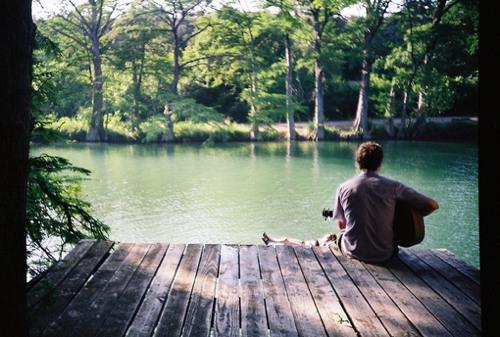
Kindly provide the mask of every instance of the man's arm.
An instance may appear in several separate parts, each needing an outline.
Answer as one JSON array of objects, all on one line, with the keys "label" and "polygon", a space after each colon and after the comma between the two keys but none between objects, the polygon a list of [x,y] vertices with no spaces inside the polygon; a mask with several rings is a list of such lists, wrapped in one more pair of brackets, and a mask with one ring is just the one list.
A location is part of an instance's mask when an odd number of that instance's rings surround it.
[{"label": "man's arm", "polygon": [[439,204],[433,199],[418,192],[412,188],[408,187],[403,184],[399,184],[396,191],[397,199],[402,200],[406,202],[423,216],[427,216],[439,208]]},{"label": "man's arm", "polygon": [[335,221],[339,229],[345,229],[346,225],[346,221],[344,213],[344,210],[342,206],[340,192],[340,187],[339,187],[336,192],[335,203],[333,213],[333,218]]}]

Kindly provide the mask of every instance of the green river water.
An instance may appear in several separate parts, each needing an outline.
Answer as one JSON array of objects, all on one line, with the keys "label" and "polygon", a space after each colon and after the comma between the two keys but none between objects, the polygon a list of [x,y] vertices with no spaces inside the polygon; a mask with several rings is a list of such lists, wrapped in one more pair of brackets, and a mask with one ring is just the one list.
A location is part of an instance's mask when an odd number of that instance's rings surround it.
[{"label": "green river water", "polygon": [[[246,243],[259,244],[262,232],[266,231],[270,236],[285,236],[307,239],[317,238],[329,231],[337,232],[332,221],[324,221],[321,215],[322,208],[331,208],[337,186],[357,173],[354,166],[354,152],[358,143],[337,142],[301,143],[232,143],[207,147],[197,144],[143,145],[103,144],[80,144],[39,146],[33,147],[32,154],[44,153],[66,157],[74,164],[92,170],[92,177],[83,184],[85,198],[93,204],[95,216],[111,226],[110,239],[115,241],[193,243]],[[445,248],[479,268],[478,173],[477,145],[473,144],[399,141],[395,142],[381,142],[385,156],[381,174],[399,180],[438,201],[441,209],[425,218],[426,236],[419,248]]]}]

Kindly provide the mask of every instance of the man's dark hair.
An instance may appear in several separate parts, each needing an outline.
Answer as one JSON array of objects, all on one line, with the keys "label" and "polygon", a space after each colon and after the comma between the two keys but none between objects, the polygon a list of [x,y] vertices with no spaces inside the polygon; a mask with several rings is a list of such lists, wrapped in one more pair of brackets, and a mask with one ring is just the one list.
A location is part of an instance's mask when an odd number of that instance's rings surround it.
[{"label": "man's dark hair", "polygon": [[378,143],[372,142],[363,142],[358,148],[356,152],[356,162],[360,169],[365,169],[369,171],[374,171],[378,169],[381,165],[383,160],[383,152],[382,148]]}]

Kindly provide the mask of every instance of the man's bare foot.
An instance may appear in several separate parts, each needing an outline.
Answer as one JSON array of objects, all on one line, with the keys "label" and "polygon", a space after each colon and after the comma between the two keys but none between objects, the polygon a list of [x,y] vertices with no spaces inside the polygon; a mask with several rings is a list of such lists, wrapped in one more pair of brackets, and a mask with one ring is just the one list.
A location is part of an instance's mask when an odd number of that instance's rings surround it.
[{"label": "man's bare foot", "polygon": [[264,232],[262,236],[262,239],[267,246],[270,240],[271,240],[269,236]]}]

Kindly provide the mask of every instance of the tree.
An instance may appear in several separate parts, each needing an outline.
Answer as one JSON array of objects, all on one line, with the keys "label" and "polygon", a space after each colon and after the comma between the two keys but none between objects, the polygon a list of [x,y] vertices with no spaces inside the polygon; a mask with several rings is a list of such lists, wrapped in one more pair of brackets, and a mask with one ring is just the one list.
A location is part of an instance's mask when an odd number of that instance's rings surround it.
[{"label": "tree", "polygon": [[2,267],[5,271],[2,275],[1,282],[0,301],[4,308],[0,319],[3,335],[15,337],[27,337],[26,294],[26,195],[27,187],[29,142],[32,128],[31,113],[31,78],[32,50],[34,34],[34,27],[31,16],[31,1],[27,0],[2,2],[0,9],[4,16],[0,24],[5,37],[1,47],[0,58],[2,80],[0,85],[1,91],[4,96],[2,114],[0,121],[0,133],[2,137],[0,144],[0,152],[2,156],[0,163],[0,173],[2,178],[0,184],[0,245],[2,252],[0,259]]},{"label": "tree", "polygon": [[240,98],[248,103],[249,109],[247,118],[251,126],[250,136],[253,141],[258,138],[259,124],[267,120],[267,116],[263,115],[259,112],[256,100],[260,91],[258,75],[263,66],[262,48],[266,49],[264,43],[270,43],[262,38],[267,31],[264,22],[263,14],[259,13],[243,12],[228,6],[224,6],[208,18],[209,22],[204,25],[211,26],[193,42],[196,50],[189,50],[194,53],[193,60],[207,60],[211,78],[214,82],[223,81],[234,81],[241,89]]},{"label": "tree", "polygon": [[[121,104],[116,104],[115,110],[124,108],[124,113],[130,113],[129,117],[134,123],[134,127],[138,124],[140,120],[146,118],[148,110],[154,110],[154,107],[148,104],[151,99],[151,93],[144,93],[144,87],[147,75],[156,73],[152,68],[151,59],[155,57],[160,57],[163,62],[165,58],[160,56],[165,52],[158,47],[162,32],[157,30],[155,26],[150,24],[155,20],[152,13],[146,14],[142,9],[132,5],[129,9],[116,18],[113,29],[110,33],[110,37],[113,41],[110,47],[109,54],[115,71],[126,75],[124,79],[127,89],[123,99],[127,103]],[[114,82],[120,82],[115,78]]]},{"label": "tree", "polygon": [[296,13],[308,22],[312,28],[313,33],[312,44],[314,55],[314,129],[311,138],[315,140],[320,140],[324,139],[325,133],[324,118],[324,85],[325,80],[324,57],[322,49],[325,42],[324,35],[329,25],[336,16],[340,16],[341,9],[349,5],[352,1],[346,0],[298,0]]},{"label": "tree", "polygon": [[111,40],[106,40],[106,35],[110,32],[114,19],[113,15],[118,5],[117,0],[89,0],[85,3],[81,5],[77,5],[71,0],[67,0],[67,6],[63,14],[58,15],[49,24],[50,28],[53,32],[66,38],[72,43],[83,51],[88,58],[91,84],[92,90],[92,112],[90,126],[86,139],[88,141],[106,141],[106,136],[103,123],[103,89],[104,79],[102,71],[102,58],[103,54],[109,46]]},{"label": "tree", "polygon": [[286,95],[286,110],[287,132],[287,141],[295,140],[296,136],[294,112],[292,108],[294,99],[294,87],[293,83],[294,63],[294,48],[291,36],[294,30],[299,29],[300,23],[297,17],[293,15],[294,3],[288,0],[267,0],[266,5],[271,7],[273,6],[279,9],[279,12],[276,19],[279,21],[279,26],[282,27],[284,38],[285,53],[286,73],[285,89]]},{"label": "tree", "polygon": [[[401,43],[397,44],[385,60],[385,68],[390,70],[394,77],[395,89],[402,91],[401,120],[401,126],[398,131],[397,138],[413,137],[418,133],[419,127],[425,123],[425,116],[430,113],[439,114],[456,108],[458,102],[472,96],[477,78],[477,4],[473,1],[463,1],[461,5],[453,6],[458,2],[450,2],[446,6],[442,3],[440,8],[433,0],[423,1],[408,0],[403,3],[402,11],[398,13],[399,19],[399,28],[403,36]],[[408,123],[406,119],[413,114],[417,118],[415,123]],[[427,101],[424,105],[423,97],[427,97]],[[418,101],[411,98],[418,95]],[[448,15],[443,17],[448,10]]]},{"label": "tree", "polygon": [[286,105],[287,133],[287,137],[288,141],[295,140],[296,136],[295,124],[294,119],[294,112],[292,108],[293,96],[293,73],[294,64],[293,59],[293,47],[292,42],[290,38],[290,33],[286,32],[284,39],[285,43],[286,67]]},{"label": "tree", "polygon": [[[329,8],[323,5],[323,8],[317,6],[319,2],[311,1],[310,4],[310,9],[313,19],[314,38],[313,41],[313,49],[315,53],[314,80],[314,130],[312,138],[316,140],[322,140],[325,134],[324,127],[324,72],[323,65],[321,61],[321,54],[322,34],[325,27],[329,20],[330,15]],[[320,19],[321,12],[324,12],[323,19]]]},{"label": "tree", "polygon": [[156,1],[146,1],[145,8],[145,13],[155,13],[161,24],[156,28],[171,34],[170,46],[173,52],[172,69],[172,79],[170,85],[170,89],[173,94],[178,94],[178,86],[181,74],[184,68],[191,63],[199,61],[197,60],[183,60],[184,49],[193,38],[208,28],[210,24],[206,24],[200,27],[196,26],[195,21],[198,16],[202,16],[206,6],[212,1],[210,0],[162,0]]},{"label": "tree", "polygon": [[[425,45],[422,63],[424,78],[429,77],[429,63],[431,54],[435,48],[438,41],[438,34],[436,34],[444,14],[449,11],[451,7],[455,5],[461,0],[454,0],[450,1],[446,0],[437,0],[435,6],[429,33],[430,34]],[[428,103],[425,98],[427,89],[427,81],[424,80],[423,86],[419,93],[417,110],[419,119],[418,124],[423,124],[425,121],[427,107]]]},{"label": "tree", "polygon": [[362,51],[363,55],[361,71],[361,78],[356,115],[353,124],[353,129],[358,132],[361,131],[363,138],[369,138],[368,129],[368,98],[370,82],[370,74],[372,70],[372,66],[374,61],[374,57],[372,49],[372,44],[376,35],[383,23],[389,4],[392,0],[364,0],[363,2],[366,12],[364,31],[362,43],[363,47]]}]

